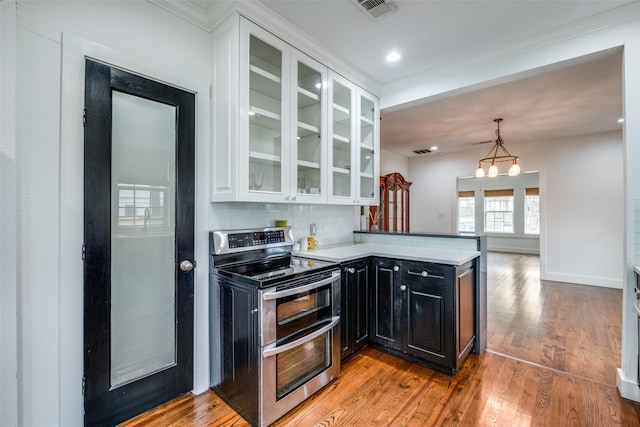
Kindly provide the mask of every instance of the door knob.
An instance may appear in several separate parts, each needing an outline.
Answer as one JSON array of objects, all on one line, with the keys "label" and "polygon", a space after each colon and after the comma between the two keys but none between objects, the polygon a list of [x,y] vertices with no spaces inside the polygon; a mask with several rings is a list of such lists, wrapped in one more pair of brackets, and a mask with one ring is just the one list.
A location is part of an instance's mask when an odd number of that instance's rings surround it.
[{"label": "door knob", "polygon": [[393,269],[394,273],[395,272],[399,271],[400,267],[398,266],[394,266]]},{"label": "door knob", "polygon": [[183,260],[180,264],[180,269],[185,272],[191,271],[194,268],[194,264],[188,260]]},{"label": "door knob", "polygon": [[401,285],[400,288],[401,291],[405,291],[406,289],[406,285]]}]

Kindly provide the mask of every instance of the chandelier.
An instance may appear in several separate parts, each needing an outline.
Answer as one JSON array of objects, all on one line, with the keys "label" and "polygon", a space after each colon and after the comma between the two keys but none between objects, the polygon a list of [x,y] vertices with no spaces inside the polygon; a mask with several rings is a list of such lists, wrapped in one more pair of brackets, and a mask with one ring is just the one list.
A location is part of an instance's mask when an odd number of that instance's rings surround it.
[{"label": "chandelier", "polygon": [[500,122],[504,119],[500,118],[494,119],[497,124],[495,145],[484,158],[480,159],[478,164],[478,168],[476,172],[476,177],[485,177],[485,172],[482,165],[489,165],[488,174],[489,177],[494,177],[498,175],[498,168],[496,163],[501,163],[508,162],[512,164],[509,170],[509,176],[516,176],[520,174],[520,167],[518,163],[518,156],[511,155],[504,146],[504,143],[500,135]]}]

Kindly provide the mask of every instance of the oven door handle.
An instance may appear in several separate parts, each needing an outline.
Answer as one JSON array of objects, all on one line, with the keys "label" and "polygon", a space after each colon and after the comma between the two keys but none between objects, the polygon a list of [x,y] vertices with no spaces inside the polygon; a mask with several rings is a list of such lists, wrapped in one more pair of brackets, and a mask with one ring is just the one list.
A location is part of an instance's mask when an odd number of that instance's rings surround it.
[{"label": "oven door handle", "polygon": [[298,286],[293,288],[280,291],[264,292],[262,295],[262,299],[265,301],[272,300],[289,296],[294,295],[311,290],[321,287],[334,281],[339,277],[340,273],[339,271],[335,271],[329,278],[316,282],[301,286]]},{"label": "oven door handle", "polygon": [[319,336],[324,334],[335,327],[340,321],[340,316],[333,316],[331,322],[327,325],[310,334],[286,344],[280,346],[276,346],[276,343],[271,344],[264,348],[263,353],[263,357],[268,357],[273,356],[286,351],[310,341]]}]

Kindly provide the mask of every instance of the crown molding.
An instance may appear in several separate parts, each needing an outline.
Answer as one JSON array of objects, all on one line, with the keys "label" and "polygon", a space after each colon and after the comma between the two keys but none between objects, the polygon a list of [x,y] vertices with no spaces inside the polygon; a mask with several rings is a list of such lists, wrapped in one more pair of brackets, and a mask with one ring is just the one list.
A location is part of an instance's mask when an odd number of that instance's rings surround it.
[{"label": "crown molding", "polygon": [[207,11],[187,0],[147,0],[148,2],[157,6],[175,15],[200,28],[209,32],[213,30]]}]

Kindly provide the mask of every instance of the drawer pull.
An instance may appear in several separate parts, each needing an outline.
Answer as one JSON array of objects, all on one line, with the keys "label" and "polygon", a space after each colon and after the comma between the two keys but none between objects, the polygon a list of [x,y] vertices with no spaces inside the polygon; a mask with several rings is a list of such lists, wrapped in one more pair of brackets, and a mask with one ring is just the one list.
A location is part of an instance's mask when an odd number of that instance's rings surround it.
[{"label": "drawer pull", "polygon": [[412,275],[415,275],[423,277],[429,277],[439,279],[444,279],[445,277],[443,276],[431,274],[426,271],[424,271],[418,272],[409,270],[408,273]]},{"label": "drawer pull", "polygon": [[393,269],[394,273],[395,272],[399,271],[400,267],[398,266],[394,266]]}]

